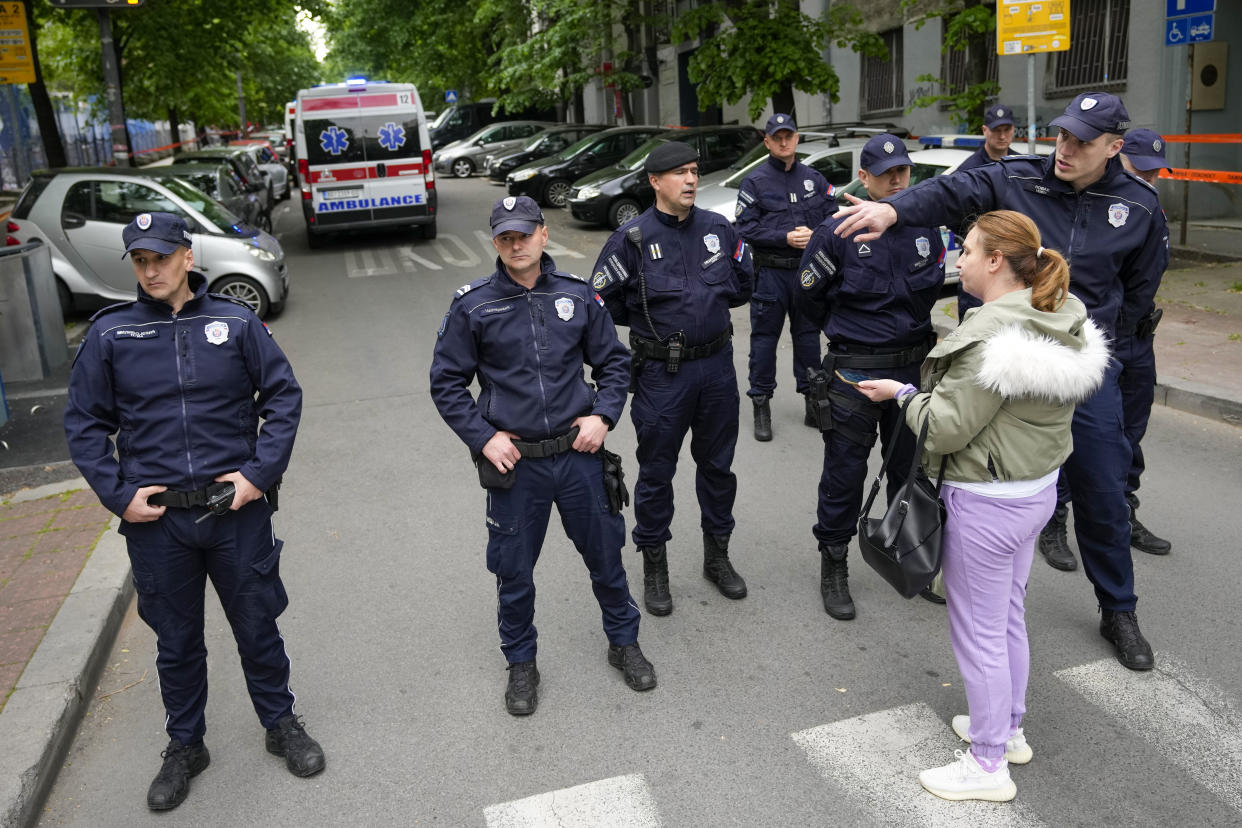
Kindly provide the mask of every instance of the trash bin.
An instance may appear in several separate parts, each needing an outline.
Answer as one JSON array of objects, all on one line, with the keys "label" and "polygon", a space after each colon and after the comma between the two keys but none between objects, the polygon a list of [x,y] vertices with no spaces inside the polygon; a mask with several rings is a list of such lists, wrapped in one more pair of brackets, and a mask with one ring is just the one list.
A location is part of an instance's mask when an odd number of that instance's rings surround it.
[{"label": "trash bin", "polygon": [[62,312],[57,292],[49,249],[43,243],[30,243],[23,245],[0,248],[0,373],[6,383],[43,379],[68,361],[68,349]]}]

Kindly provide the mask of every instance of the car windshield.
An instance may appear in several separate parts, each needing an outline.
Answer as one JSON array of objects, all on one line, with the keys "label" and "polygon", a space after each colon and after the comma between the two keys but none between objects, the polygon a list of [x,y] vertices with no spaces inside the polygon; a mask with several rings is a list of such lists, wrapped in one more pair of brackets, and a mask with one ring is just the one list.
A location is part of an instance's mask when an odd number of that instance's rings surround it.
[{"label": "car windshield", "polygon": [[523,143],[521,147],[522,150],[534,150],[542,143],[549,140],[558,133],[548,132],[543,132],[534,135]]},{"label": "car windshield", "polygon": [[226,235],[232,235],[244,237],[252,237],[258,234],[258,230],[246,224],[238,217],[221,204],[186,182],[173,176],[165,176],[159,180],[168,189],[208,219]]},{"label": "car windshield", "polygon": [[454,107],[450,107],[441,112],[434,120],[431,124],[429,128],[436,128],[441,126],[456,110]]},{"label": "car windshield", "polygon": [[671,139],[657,136],[652,138],[640,145],[628,155],[618,162],[618,165],[628,170],[635,170],[639,168],[645,160],[648,154],[658,146],[664,143],[668,143]]},{"label": "car windshield", "polygon": [[580,154],[590,148],[610,140],[606,137],[601,139],[598,134],[592,134],[585,137],[567,147],[552,157],[557,160],[567,160]]},{"label": "car windshield", "polygon": [[[769,153],[766,144],[761,141],[735,161],[729,165],[729,169],[739,171],[748,167],[757,160]],[[799,156],[800,159],[805,156]]]},{"label": "car windshield", "polygon": [[[721,186],[739,190],[741,181],[761,163],[765,159],[753,159],[750,163],[739,169],[725,180],[721,182]],[[797,161],[803,161],[811,154],[797,149],[795,152]],[[763,148],[763,143],[758,147]]]}]

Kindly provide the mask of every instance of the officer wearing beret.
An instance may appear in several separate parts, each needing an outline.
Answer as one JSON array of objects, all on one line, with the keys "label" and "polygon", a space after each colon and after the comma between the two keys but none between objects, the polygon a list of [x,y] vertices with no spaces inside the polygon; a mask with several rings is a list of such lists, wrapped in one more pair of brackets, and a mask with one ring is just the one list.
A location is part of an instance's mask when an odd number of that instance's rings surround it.
[{"label": "officer wearing beret", "polygon": [[[1167,223],[1153,188],[1125,172],[1118,158],[1130,120],[1121,99],[1106,92],[1088,92],[1078,95],[1050,125],[1059,129],[1055,153],[1046,157],[1014,156],[971,170],[933,178],[881,202],[861,202],[840,211],[836,233],[859,242],[873,241],[889,228],[931,221],[962,222],[969,216],[997,209],[1013,209],[1029,216],[1037,223],[1046,246],[1061,251],[1071,264],[1071,292],[1083,301],[1093,321],[1117,342],[1134,335],[1138,323],[1149,310],[1168,259]],[[1132,450],[1124,434],[1119,362],[1113,362],[1099,391],[1076,407],[1073,423],[1074,451],[1064,467],[1072,490],[1078,546],[1101,611],[1100,633],[1113,645],[1120,663],[1133,670],[1152,670],[1155,656],[1138,626],[1130,541],[1130,510],[1124,497]]]},{"label": "officer wearing beret", "polygon": [[204,642],[204,588],[209,576],[233,631],[253,705],[265,730],[266,750],[283,758],[293,775],[310,776],[325,768],[324,753],[294,713],[294,696],[289,687],[290,664],[276,619],[289,603],[278,569],[283,542],[274,538],[275,491],[289,462],[300,418],[302,394],[288,361],[266,327],[244,303],[207,292],[205,276],[193,270],[192,238],[182,217],[166,213],[142,213],[123,228],[123,241],[138,280],[137,300],[113,305],[94,314],[71,371],[64,425],[72,458],[102,503],[121,518],[136,587],[139,615],[156,632],[158,676],[170,740],[146,800],[153,811],[175,808],[188,796],[191,778],[207,768],[210,757],[204,742],[208,658]]},{"label": "officer wearing beret", "polygon": [[[631,596],[621,558],[626,532],[618,501],[607,510],[603,441],[622,413],[629,383],[630,358],[596,292],[578,277],[559,271],[546,251],[549,233],[538,205],[527,196],[507,197],[496,203],[489,219],[497,257],[494,273],[459,288],[440,328],[430,373],[430,393],[443,419],[470,450],[487,493],[487,567],[496,577],[498,627],[509,674],[505,696],[506,710],[515,717],[534,713],[538,704],[537,631],[534,622],[534,574],[554,502],[566,533],[588,567],[609,645],[606,659],[636,692],[656,687],[656,674],[637,643],[640,613]],[[476,400],[469,389],[476,378],[481,389]],[[594,386],[584,378],[584,366],[591,367]]]},{"label": "officer wearing beret", "polygon": [[[750,307],[751,327],[748,394],[754,407],[754,437],[761,442],[772,440],[770,400],[776,387],[776,350],[787,315],[793,346],[793,371],[797,393],[807,394],[807,369],[818,367],[820,353],[818,328],[798,311],[798,263],[812,232],[835,207],[827,180],[817,171],[797,160],[796,149],[799,141],[796,124],[790,114],[773,114],[766,124],[764,143],[770,154],[768,159],[742,180],[739,190],[736,218],[737,232],[753,246],[757,273]],[[807,399],[807,426],[816,424]]]},{"label": "officer wearing beret", "polygon": [[694,207],[699,174],[697,150],[685,143],[672,140],[653,149],[643,165],[655,193],[655,205],[611,235],[601,252],[592,279],[617,325],[629,325],[634,359],[631,388],[635,392],[630,415],[636,429],[639,470],[635,493],[635,526],[632,539],[644,558],[644,604],[653,615],[668,615],[673,609],[665,550],[673,514],[672,481],[684,436],[690,431],[704,546],[703,574],[728,598],[741,599],[747,594],[746,584],[729,560],[729,540],[735,524],[732,512],[737,480],[731,469],[738,433],[739,397],[733,360],[730,309],[747,303],[753,291],[751,247],[738,238],[731,224],[719,215]]},{"label": "officer wearing beret", "polygon": [[[909,226],[873,243],[856,243],[835,233],[839,220],[830,217],[817,227],[801,259],[800,281],[802,309],[828,336],[828,351],[816,394],[820,402],[818,423],[824,442],[823,467],[818,491],[817,522],[813,529],[821,557],[821,594],[825,611],[836,620],[854,619],[856,610],[848,589],[847,547],[856,530],[871,449],[880,433],[886,447],[901,413],[894,400],[874,404],[859,392],[850,371],[911,384],[918,382],[920,365],[935,342],[929,313],[944,282],[944,250],[938,228]],[[902,140],[888,133],[872,137],[861,150],[858,176],[872,200],[888,197],[909,187],[912,163]],[[913,435],[902,429],[888,469],[889,498],[902,486],[914,447]]]}]

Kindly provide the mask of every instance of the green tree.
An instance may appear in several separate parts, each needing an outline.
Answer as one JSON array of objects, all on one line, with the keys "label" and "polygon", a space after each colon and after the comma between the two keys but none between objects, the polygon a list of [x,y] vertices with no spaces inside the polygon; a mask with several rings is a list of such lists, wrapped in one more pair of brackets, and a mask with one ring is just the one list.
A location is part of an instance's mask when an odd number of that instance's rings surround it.
[{"label": "green tree", "polygon": [[920,12],[916,30],[935,18],[943,23],[943,54],[953,51],[964,52],[966,60],[965,83],[956,88],[947,80],[928,73],[915,78],[918,82],[938,84],[942,93],[917,97],[907,111],[935,105],[944,102],[948,104],[950,116],[954,123],[973,133],[980,132],[988,99],[999,93],[999,84],[987,78],[988,49],[995,49],[995,36],[988,36],[995,31],[996,12],[994,7],[984,6],[982,0],[946,0],[930,3],[925,0],[902,0],[903,13]]}]

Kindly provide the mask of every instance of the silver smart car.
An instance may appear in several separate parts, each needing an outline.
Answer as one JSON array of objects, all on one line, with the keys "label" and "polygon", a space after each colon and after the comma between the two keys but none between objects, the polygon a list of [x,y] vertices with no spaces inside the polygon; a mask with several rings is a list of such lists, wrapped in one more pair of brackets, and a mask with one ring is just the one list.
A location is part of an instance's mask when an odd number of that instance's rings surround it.
[{"label": "silver smart car", "polygon": [[[138,170],[92,168],[68,168],[35,172],[20,197],[8,221],[8,236],[19,243],[40,241],[50,246],[61,304],[65,310],[90,308],[135,297],[136,279],[131,265],[120,257],[124,249],[121,237],[124,226],[140,213],[162,211],[183,216],[193,236],[194,269],[207,276],[210,291],[241,299],[261,318],[281,311],[289,291],[289,278],[283,248],[273,236],[248,225],[217,201],[185,182],[168,176],[157,181]],[[158,167],[146,173],[159,174]]]}]

